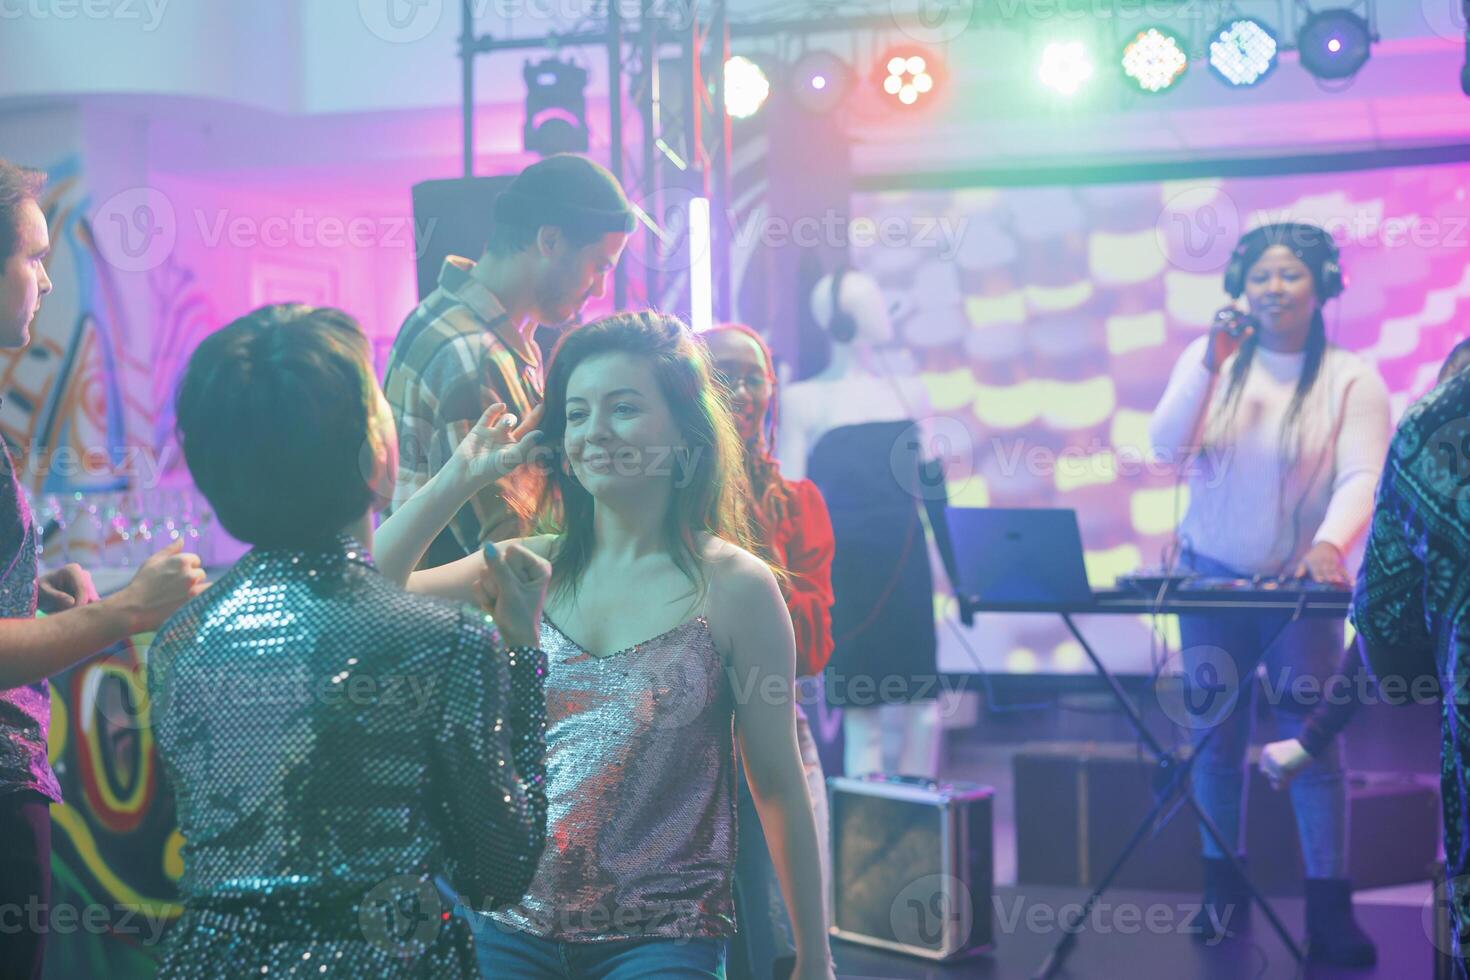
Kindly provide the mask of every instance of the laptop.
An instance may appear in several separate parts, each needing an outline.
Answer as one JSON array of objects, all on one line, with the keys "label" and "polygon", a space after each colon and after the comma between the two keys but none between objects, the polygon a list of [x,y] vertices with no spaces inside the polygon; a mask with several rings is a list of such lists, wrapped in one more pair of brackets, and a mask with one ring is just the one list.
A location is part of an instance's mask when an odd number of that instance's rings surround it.
[{"label": "laptop", "polygon": [[949,508],[947,518],[959,593],[983,603],[1073,607],[1091,605],[1094,599],[1086,574],[1082,543],[1074,509]]}]

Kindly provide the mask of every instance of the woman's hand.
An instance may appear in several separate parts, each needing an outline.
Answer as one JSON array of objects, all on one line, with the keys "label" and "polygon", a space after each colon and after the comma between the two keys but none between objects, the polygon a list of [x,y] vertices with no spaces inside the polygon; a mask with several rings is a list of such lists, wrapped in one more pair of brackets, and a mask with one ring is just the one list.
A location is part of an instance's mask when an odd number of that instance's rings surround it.
[{"label": "woman's hand", "polygon": [[450,464],[461,478],[472,487],[471,493],[508,475],[529,460],[539,444],[541,433],[537,427],[542,416],[542,406],[536,406],[523,421],[508,412],[505,403],[496,403],[488,408],[479,421],[459,443]]},{"label": "woman's hand", "polygon": [[1309,578],[1314,581],[1346,587],[1350,585],[1342,554],[1334,544],[1323,541],[1315,543],[1304,556],[1293,575],[1298,578]]},{"label": "woman's hand", "polygon": [[490,610],[504,642],[509,646],[538,647],[544,601],[551,574],[551,564],[518,543],[510,543],[501,550],[492,542],[484,546],[485,569],[479,583],[485,607]]},{"label": "woman's hand", "polygon": [[1275,790],[1285,789],[1299,772],[1313,760],[1299,740],[1293,738],[1267,744],[1262,748],[1259,763],[1260,768]]},{"label": "woman's hand", "polygon": [[1204,358],[1204,366],[1212,373],[1217,372],[1224,361],[1237,351],[1254,332],[1254,326],[1248,324],[1238,334],[1232,335],[1230,328],[1246,315],[1233,307],[1226,307],[1217,312],[1210,331]]}]

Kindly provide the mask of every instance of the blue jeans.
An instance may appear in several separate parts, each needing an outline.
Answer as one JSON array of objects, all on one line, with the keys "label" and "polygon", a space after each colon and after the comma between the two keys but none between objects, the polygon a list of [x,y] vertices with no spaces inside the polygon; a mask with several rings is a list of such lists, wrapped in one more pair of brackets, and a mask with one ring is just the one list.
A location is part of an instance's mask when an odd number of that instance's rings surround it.
[{"label": "blue jeans", "polygon": [[[1250,740],[1256,665],[1265,665],[1268,689],[1285,693],[1272,707],[1277,739],[1295,738],[1335,672],[1344,646],[1344,621],[1327,618],[1304,618],[1291,623],[1289,613],[1267,612],[1179,616],[1185,684],[1196,679],[1215,679],[1222,664],[1210,662],[1227,656],[1239,683],[1225,696],[1235,696],[1234,706],[1211,728],[1195,726],[1190,733],[1197,748],[1207,732],[1216,729],[1193,765],[1193,795],[1219,829],[1224,840],[1240,849],[1245,798],[1246,756]],[[1342,878],[1346,876],[1347,806],[1340,737],[1302,770],[1289,787],[1306,871],[1308,878]],[[1193,555],[1184,559],[1198,574],[1213,576],[1247,577],[1205,556]],[[1296,678],[1309,678],[1315,694],[1299,702],[1292,694]],[[1223,854],[1201,828],[1203,856],[1222,858]]]},{"label": "blue jeans", "polygon": [[469,921],[474,937],[480,973],[487,980],[643,980],[654,977],[675,980],[725,980],[726,941],[722,939],[633,939],[586,943],[568,943],[549,940],[503,927],[486,916],[460,909],[456,911]]}]

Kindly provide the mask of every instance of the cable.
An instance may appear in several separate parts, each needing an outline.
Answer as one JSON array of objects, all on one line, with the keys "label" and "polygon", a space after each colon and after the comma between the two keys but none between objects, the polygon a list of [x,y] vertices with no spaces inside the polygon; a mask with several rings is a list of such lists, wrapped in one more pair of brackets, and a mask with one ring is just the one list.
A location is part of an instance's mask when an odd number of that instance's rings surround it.
[{"label": "cable", "polygon": [[988,673],[980,659],[968,642],[958,620],[947,615],[944,620],[950,627],[976,667],[976,673],[984,690],[987,711],[999,713],[1040,710],[1057,707],[1056,701],[1002,705],[998,703]]}]

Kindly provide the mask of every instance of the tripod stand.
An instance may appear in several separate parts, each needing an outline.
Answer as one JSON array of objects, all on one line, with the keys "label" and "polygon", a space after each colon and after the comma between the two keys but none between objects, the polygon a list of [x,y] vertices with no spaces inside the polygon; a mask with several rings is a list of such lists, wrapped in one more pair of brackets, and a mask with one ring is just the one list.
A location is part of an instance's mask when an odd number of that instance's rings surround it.
[{"label": "tripod stand", "polygon": [[1069,612],[1063,611],[1060,615],[1074,638],[1078,642],[1140,738],[1148,747],[1155,760],[1155,801],[1112,865],[1087,898],[1073,921],[1063,927],[1063,935],[1034,976],[1034,980],[1047,980],[1060,969],[1076,943],[1081,930],[1096,903],[1110,886],[1140,843],[1153,832],[1161,815],[1180,793],[1199,819],[1201,826],[1249,890],[1252,900],[1260,907],[1273,929],[1298,963],[1304,955],[1266,898],[1247,877],[1235,854],[1235,845],[1225,841],[1218,828],[1189,792],[1191,768],[1201,749],[1219,728],[1208,731],[1188,759],[1181,761],[1153,736],[1130,698],[1078,629]]}]

